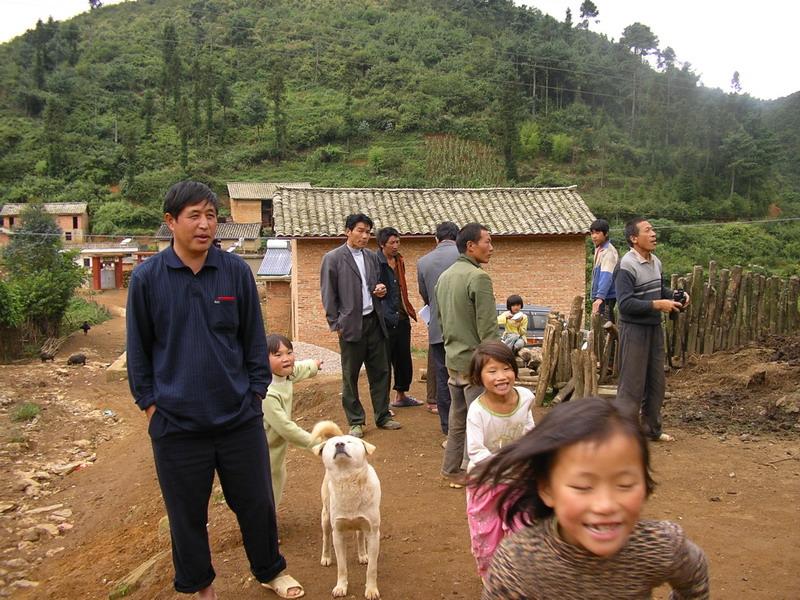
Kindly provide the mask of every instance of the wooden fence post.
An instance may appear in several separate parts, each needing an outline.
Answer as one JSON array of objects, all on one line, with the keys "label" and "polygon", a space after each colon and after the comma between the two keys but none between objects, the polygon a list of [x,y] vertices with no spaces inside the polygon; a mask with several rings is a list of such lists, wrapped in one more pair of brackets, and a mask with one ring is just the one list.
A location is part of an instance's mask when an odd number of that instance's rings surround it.
[{"label": "wooden fence post", "polygon": [[691,303],[689,313],[689,325],[687,339],[687,349],[689,353],[700,353],[701,349],[701,338],[699,335],[704,300],[703,287],[703,268],[697,264],[693,269],[691,281]]},{"label": "wooden fence post", "polygon": [[796,276],[792,276],[789,281],[789,296],[788,300],[789,310],[789,326],[792,333],[796,332],[800,323],[800,317],[798,303],[799,298],[800,300],[800,277]]},{"label": "wooden fence post", "polygon": [[714,350],[723,348],[722,341],[722,328],[721,324],[727,290],[730,278],[730,270],[726,269],[720,270],[719,284],[715,306],[713,324],[714,322],[714,330],[713,334],[714,340]]}]

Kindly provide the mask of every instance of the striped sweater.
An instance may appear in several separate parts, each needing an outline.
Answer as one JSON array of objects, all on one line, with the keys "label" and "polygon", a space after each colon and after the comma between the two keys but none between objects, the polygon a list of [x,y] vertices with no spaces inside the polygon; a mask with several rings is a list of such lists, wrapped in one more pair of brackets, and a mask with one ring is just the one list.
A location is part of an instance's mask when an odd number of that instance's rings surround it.
[{"label": "striped sweater", "polygon": [[644,325],[659,325],[661,321],[661,313],[653,308],[652,301],[662,299],[670,299],[673,291],[662,283],[662,262],[652,253],[649,260],[644,260],[635,250],[630,250],[620,261],[614,280],[619,313],[619,320],[624,323],[628,323]]},{"label": "striped sweater", "polygon": [[651,598],[652,590],[667,582],[672,587],[670,600],[709,599],[708,567],[704,552],[687,538],[679,525],[666,521],[640,521],[623,548],[612,557],[602,558],[562,540],[558,535],[555,520],[551,518],[522,529],[506,538],[495,552],[490,573],[485,584],[482,600],[590,600],[594,599],[639,600]]}]

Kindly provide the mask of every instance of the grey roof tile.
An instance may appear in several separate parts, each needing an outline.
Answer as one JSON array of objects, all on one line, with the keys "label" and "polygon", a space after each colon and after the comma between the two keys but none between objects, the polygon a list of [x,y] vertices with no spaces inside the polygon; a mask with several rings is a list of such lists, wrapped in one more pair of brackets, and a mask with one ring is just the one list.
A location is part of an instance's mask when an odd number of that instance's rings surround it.
[{"label": "grey roof tile", "polygon": [[[58,215],[80,215],[87,211],[87,203],[82,202],[78,203],[44,203],[43,206],[46,213]],[[0,211],[0,216],[15,216],[20,214],[29,205],[25,203],[9,203],[4,205]]]},{"label": "grey roof tile", "polygon": [[[255,239],[260,237],[261,227],[261,223],[241,223],[227,222],[217,224],[216,238],[222,240],[237,240],[241,237],[248,239]],[[172,233],[166,224],[162,223],[155,235],[155,238],[161,240],[172,239]]]},{"label": "grey roof tile", "polygon": [[233,199],[271,199],[274,195],[278,187],[297,188],[311,188],[310,182],[264,183],[266,182],[229,182],[227,185],[229,197]]},{"label": "grey roof tile", "polygon": [[352,213],[363,212],[373,219],[376,229],[386,226],[393,226],[403,235],[432,235],[438,223],[449,220],[461,226],[476,221],[486,225],[494,235],[528,235],[585,234],[595,217],[573,186],[561,188],[402,189],[352,188],[278,188],[273,199],[274,230],[278,237],[335,237],[342,233],[346,216]]}]

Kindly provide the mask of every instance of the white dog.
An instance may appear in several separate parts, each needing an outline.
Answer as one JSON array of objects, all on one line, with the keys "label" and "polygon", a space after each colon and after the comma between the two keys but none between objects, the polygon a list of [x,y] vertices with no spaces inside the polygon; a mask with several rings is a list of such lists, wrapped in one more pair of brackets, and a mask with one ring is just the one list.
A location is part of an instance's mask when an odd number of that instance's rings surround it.
[{"label": "white dog", "polygon": [[314,447],[314,451],[321,456],[325,471],[321,492],[322,502],[321,521],[323,537],[321,564],[328,567],[331,563],[331,536],[335,552],[337,567],[337,582],[331,593],[335,597],[346,597],[348,588],[345,531],[356,530],[359,563],[367,564],[365,596],[368,600],[376,600],[380,598],[377,582],[377,565],[380,535],[380,505],[381,493],[380,482],[374,469],[367,461],[367,455],[374,453],[374,446],[356,437],[344,435],[338,425],[330,421],[324,421],[316,424],[312,432],[312,439],[325,440]]}]

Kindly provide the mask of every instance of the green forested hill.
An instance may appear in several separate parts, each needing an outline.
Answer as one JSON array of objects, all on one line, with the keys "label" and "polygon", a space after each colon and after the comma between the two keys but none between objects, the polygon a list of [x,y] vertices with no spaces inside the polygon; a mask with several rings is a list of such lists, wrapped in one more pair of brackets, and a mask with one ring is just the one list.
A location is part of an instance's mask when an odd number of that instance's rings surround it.
[{"label": "green forested hill", "polygon": [[227,180],[305,180],[317,185],[390,186],[577,185],[595,212],[617,222],[640,212],[657,219],[676,267],[683,268],[711,253],[721,260],[796,272],[800,250],[800,229],[792,221],[744,228],[743,233],[720,226],[688,228],[683,224],[800,216],[800,93],[774,102],[700,87],[690,65],[677,64],[668,40],[657,41],[646,24],[630,24],[617,44],[582,27],[503,0],[141,0],[97,9],[69,21],[44,23],[0,48],[0,202],[89,200],[94,233],[151,232],[160,219],[159,203],[168,184],[185,176],[206,180],[220,190]]}]

